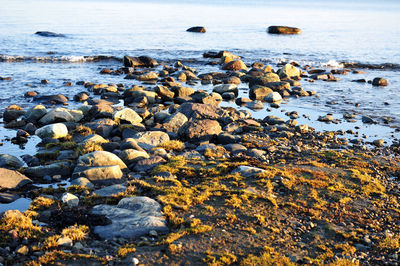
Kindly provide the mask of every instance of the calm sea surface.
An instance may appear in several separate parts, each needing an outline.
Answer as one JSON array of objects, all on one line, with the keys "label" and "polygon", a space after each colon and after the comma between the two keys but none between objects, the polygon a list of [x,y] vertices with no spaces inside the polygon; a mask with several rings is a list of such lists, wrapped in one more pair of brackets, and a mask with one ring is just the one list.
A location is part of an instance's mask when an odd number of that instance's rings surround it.
[{"label": "calm sea surface", "polygon": [[[255,117],[262,118],[269,114],[285,117],[282,109],[288,111],[295,110],[310,117],[298,120],[322,130],[352,129],[360,125],[359,132],[368,138],[399,137],[393,128],[399,126],[400,104],[400,1],[218,1],[138,1],[132,0],[114,1],[8,0],[0,0],[0,76],[11,76],[13,81],[0,81],[0,110],[13,103],[27,107],[32,104],[22,97],[26,91],[34,90],[44,94],[62,93],[70,97],[85,88],[79,86],[65,87],[64,83],[82,80],[93,82],[134,84],[135,81],[124,80],[122,76],[109,76],[99,75],[99,70],[105,67],[117,69],[122,63],[117,60],[105,60],[92,63],[87,57],[105,55],[120,59],[125,55],[149,55],[162,62],[172,63],[177,59],[185,59],[186,64],[197,68],[199,72],[218,71],[218,67],[211,67],[199,63],[205,50],[228,50],[243,57],[246,63],[260,61],[270,64],[277,70],[276,64],[286,60],[328,68],[341,67],[340,62],[354,62],[379,65],[386,63],[394,64],[392,68],[380,70],[367,70],[366,74],[340,76],[341,80],[338,84],[319,81],[312,83],[302,81],[303,89],[316,91],[320,97],[312,97],[293,99],[283,104],[281,109],[269,111],[265,109],[254,113]],[[355,124],[327,125],[316,121],[319,115],[333,113],[335,118],[342,118],[343,112],[358,112]],[[303,34],[295,36],[277,36],[266,34],[266,28],[271,25],[287,25],[302,28]],[[376,77],[385,77],[391,85],[383,88],[372,87],[369,83],[361,84],[350,81],[363,78],[370,80]],[[48,38],[35,35],[35,31],[49,31],[65,34],[66,38]],[[369,115],[381,122],[379,126],[362,126],[361,115]],[[193,34],[185,31],[189,26],[206,26],[207,34]],[[13,145],[5,143],[0,149],[0,153],[7,153]],[[385,116],[394,120],[386,126],[379,119]],[[40,79],[48,79],[51,83],[45,86],[40,84]],[[15,134],[2,130],[0,137]],[[225,107],[235,103],[222,103]],[[357,109],[354,103],[361,103]]]}]

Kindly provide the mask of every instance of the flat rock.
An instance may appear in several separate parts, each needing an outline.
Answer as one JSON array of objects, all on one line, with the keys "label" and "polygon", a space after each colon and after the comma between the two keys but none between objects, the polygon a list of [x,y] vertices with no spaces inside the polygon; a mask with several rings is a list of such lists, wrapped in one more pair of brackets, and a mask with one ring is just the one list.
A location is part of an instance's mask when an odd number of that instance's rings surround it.
[{"label": "flat rock", "polygon": [[191,27],[186,30],[188,32],[204,33],[206,32],[206,29],[202,26],[193,26],[195,27]]},{"label": "flat rock", "polygon": [[0,167],[3,168],[13,169],[17,169],[21,168],[24,164],[20,159],[12,155],[4,154],[0,154]]},{"label": "flat rock", "polygon": [[0,168],[0,186],[1,188],[10,189],[14,189],[19,188],[27,184],[33,183],[32,182],[32,180],[27,177],[19,172],[3,168]]},{"label": "flat rock", "polygon": [[94,191],[95,194],[102,197],[110,197],[119,193],[123,192],[127,190],[127,187],[124,185],[120,184],[116,184],[114,185],[108,186]]},{"label": "flat rock", "polygon": [[239,173],[244,177],[253,177],[266,171],[266,170],[260,168],[247,166],[239,166],[237,169],[233,170],[232,174],[233,173]]},{"label": "flat rock", "polygon": [[158,233],[162,234],[168,232],[167,223],[161,212],[161,205],[154,200],[147,197],[131,197],[122,199],[116,206],[106,205],[97,205],[91,210],[91,214],[104,215],[111,220],[111,224],[104,226],[98,226],[94,227],[94,232],[103,239],[109,239],[118,238],[131,239],[146,235],[152,230],[154,230]]},{"label": "flat rock", "polygon": [[25,174],[30,177],[37,178],[41,178],[45,176],[49,176],[60,175],[65,177],[66,176],[70,176],[71,172],[70,164],[66,162],[57,162],[59,163],[48,164],[50,165],[41,166],[29,167],[25,169]]},{"label": "flat rock", "polygon": [[269,26],[267,30],[269,34],[301,34],[302,30],[298,28],[294,27],[282,26]]},{"label": "flat rock", "polygon": [[147,159],[150,157],[148,153],[145,151],[140,151],[133,149],[126,149],[122,151],[121,151],[118,156],[128,165],[132,163],[136,162],[143,159]]},{"label": "flat rock", "polygon": [[35,34],[43,37],[67,37],[63,34],[47,31],[38,31],[36,32],[35,33]]},{"label": "flat rock", "polygon": [[118,183],[120,183],[124,180],[122,180],[123,174],[120,167],[117,165],[107,165],[109,166],[104,166],[86,167],[88,168],[82,167],[76,167],[73,174],[73,177],[82,177],[87,178],[91,182],[95,184],[106,185]]}]

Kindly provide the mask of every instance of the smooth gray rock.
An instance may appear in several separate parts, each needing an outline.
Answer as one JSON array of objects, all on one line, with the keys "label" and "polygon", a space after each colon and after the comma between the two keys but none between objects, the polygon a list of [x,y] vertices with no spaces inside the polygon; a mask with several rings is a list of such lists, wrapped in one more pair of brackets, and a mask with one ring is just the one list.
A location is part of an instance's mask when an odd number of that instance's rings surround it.
[{"label": "smooth gray rock", "polygon": [[41,178],[47,175],[48,176],[60,175],[63,176],[68,176],[70,175],[72,171],[71,172],[70,164],[66,162],[58,162],[60,163],[55,163],[43,166],[39,166],[31,167],[26,168],[25,173],[27,176],[35,178]]},{"label": "smooth gray rock", "polygon": [[54,139],[62,138],[68,135],[68,130],[66,126],[64,124],[60,123],[55,123],[57,124],[52,124],[44,126],[36,130],[35,133],[38,136],[43,139],[44,138],[56,138]]},{"label": "smooth gray rock", "polygon": [[57,108],[47,112],[41,119],[40,117],[39,123],[46,125],[59,122],[77,122],[81,120],[84,116],[83,117],[83,112],[79,110],[69,110],[65,108]]},{"label": "smooth gray rock", "polygon": [[83,167],[77,166],[74,171],[73,176],[73,177],[77,178],[78,177],[84,177],[90,180],[92,183],[97,184],[104,184],[108,185],[111,184],[120,183],[124,180],[122,180],[123,174],[120,167],[117,165],[110,165],[108,166]]},{"label": "smooth gray rock", "polygon": [[44,105],[40,104],[30,108],[26,113],[25,116],[28,121],[36,121],[40,119],[45,115],[46,115],[47,111],[47,110]]},{"label": "smooth gray rock", "polygon": [[125,108],[121,110],[116,112],[113,116],[114,120],[118,123],[122,121],[128,122],[132,124],[137,123],[141,123],[143,119],[133,110],[130,108]]},{"label": "smooth gray rock", "polygon": [[168,132],[172,132],[177,133],[180,127],[184,125],[188,120],[188,119],[183,113],[179,112],[176,112],[170,116],[164,121],[163,128],[167,130]]},{"label": "smooth gray rock", "polygon": [[94,188],[93,182],[92,184],[90,181],[90,180],[84,177],[80,177],[82,178],[77,178],[71,181],[71,185],[81,186],[83,187],[90,188]]},{"label": "smooth gray rock", "polygon": [[142,159],[146,159],[150,157],[148,153],[144,151],[140,151],[133,149],[126,149],[122,151],[121,151],[118,156],[127,164],[129,165],[130,164],[138,161]]},{"label": "smooth gray rock", "polygon": [[209,140],[211,139],[222,132],[222,129],[219,123],[215,120],[204,119],[202,120],[198,120],[190,121],[186,123],[179,129],[178,133],[181,138],[186,139],[190,141]]},{"label": "smooth gray rock", "polygon": [[108,186],[94,191],[95,194],[99,196],[106,197],[110,197],[119,193],[123,192],[127,190],[127,187],[124,185],[120,184],[116,184],[114,185]]},{"label": "smooth gray rock", "polygon": [[125,163],[116,155],[112,153],[105,151],[96,151],[91,153],[85,154],[79,157],[77,162],[77,166],[86,167],[104,166],[117,165],[119,166],[121,170],[126,169],[127,167]]},{"label": "smooth gray rock", "polygon": [[32,180],[27,177],[19,172],[3,168],[0,168],[0,188],[11,189],[15,189],[23,186],[27,184],[32,183]]},{"label": "smooth gray rock", "polygon": [[238,168],[232,171],[232,173],[239,173],[244,177],[253,177],[266,171],[266,170],[260,168],[247,166],[239,166]]},{"label": "smooth gray rock", "polygon": [[136,134],[135,134],[134,138],[140,147],[147,151],[148,151],[161,144],[162,143],[170,140],[169,136],[167,133],[160,131],[150,131],[146,132],[140,132]]},{"label": "smooth gray rock", "polygon": [[13,169],[17,169],[21,168],[24,164],[20,159],[12,155],[4,154],[0,154],[0,167],[3,168]]},{"label": "smooth gray rock", "polygon": [[166,163],[166,160],[160,156],[153,156],[147,159],[143,159],[137,162],[134,167],[134,170],[138,172],[145,172],[153,170],[154,168],[162,163]]},{"label": "smooth gray rock", "polygon": [[70,193],[65,192],[62,196],[62,202],[66,203],[69,207],[77,207],[79,204],[79,198],[76,196]]},{"label": "smooth gray rock", "polygon": [[91,210],[91,214],[104,215],[113,222],[105,226],[98,226],[94,227],[94,232],[100,237],[104,239],[122,238],[127,239],[131,239],[146,235],[152,230],[154,230],[158,233],[167,233],[168,231],[167,223],[161,212],[161,205],[154,200],[147,197],[132,197],[128,198],[125,198],[120,201],[117,206],[105,205],[97,205]]}]

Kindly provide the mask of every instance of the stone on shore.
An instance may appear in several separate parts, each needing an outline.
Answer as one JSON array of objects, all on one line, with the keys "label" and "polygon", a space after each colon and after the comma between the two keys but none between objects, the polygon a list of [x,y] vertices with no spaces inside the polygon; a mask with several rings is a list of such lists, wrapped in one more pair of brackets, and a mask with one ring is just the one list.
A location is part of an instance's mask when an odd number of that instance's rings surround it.
[{"label": "stone on shore", "polygon": [[12,155],[4,154],[0,154],[0,167],[2,168],[13,169],[17,169],[21,168],[24,164],[20,159]]},{"label": "stone on shore", "polygon": [[278,74],[280,78],[286,77],[285,76],[290,78],[295,77],[299,77],[301,73],[301,71],[296,67],[291,64],[285,64],[280,70],[279,68]]},{"label": "stone on shore", "polygon": [[247,166],[239,166],[237,169],[233,170],[232,174],[233,173],[239,173],[244,177],[255,177],[255,176],[260,174],[266,171],[266,170],[259,168]]},{"label": "stone on shore", "polygon": [[147,197],[132,197],[121,199],[117,206],[107,205],[97,205],[91,210],[91,214],[104,215],[111,220],[111,224],[104,226],[96,226],[93,232],[103,239],[107,239],[110,240],[114,238],[133,239],[148,234],[152,230],[162,234],[168,232],[168,229],[166,221],[161,212],[161,205],[154,200]]},{"label": "stone on shore", "polygon": [[62,198],[62,202],[66,203],[69,207],[77,207],[79,204],[79,198],[76,196],[70,193],[67,193],[67,192],[63,194],[61,200]]},{"label": "stone on shore", "polygon": [[45,115],[46,115],[47,111],[47,110],[44,105],[40,104],[35,106],[34,106],[29,109],[28,110],[25,115],[26,119],[29,121],[35,122],[40,119]]},{"label": "stone on shore", "polygon": [[127,190],[127,188],[125,185],[121,184],[116,184],[114,185],[108,186],[94,191],[93,193],[99,196],[104,197],[110,197],[119,193],[123,192]]},{"label": "stone on shore", "polygon": [[301,34],[302,30],[298,28],[294,27],[282,26],[269,26],[268,29],[268,33],[273,34]]},{"label": "stone on shore", "polygon": [[249,91],[249,95],[250,99],[256,100],[260,100],[263,101],[267,95],[268,95],[273,92],[272,89],[271,89],[267,87],[259,86],[258,85],[256,86],[251,87]]},{"label": "stone on shore", "polygon": [[282,100],[282,96],[277,92],[274,92],[276,91],[270,93],[263,99],[267,102],[278,102]]},{"label": "stone on shore", "polygon": [[115,165],[119,166],[120,169],[123,170],[127,168],[126,164],[116,155],[112,153],[105,151],[96,151],[91,153],[85,154],[79,157],[77,163],[77,167],[87,167],[106,166],[110,166]]},{"label": "stone on shore", "polygon": [[206,32],[206,29],[204,27],[200,26],[195,26],[190,28],[189,28],[185,31],[189,32],[204,33]]},{"label": "stone on shore", "polygon": [[162,143],[170,140],[169,136],[167,133],[160,131],[150,131],[146,132],[140,132],[136,134],[135,134],[134,138],[139,146],[144,149],[144,150],[149,151]]},{"label": "stone on shore", "polygon": [[140,160],[149,158],[150,157],[148,153],[144,151],[140,151],[133,149],[125,149],[119,153],[119,157],[128,165],[132,163],[136,162]]},{"label": "stone on shore", "polygon": [[126,67],[154,67],[158,65],[157,61],[147,56],[133,57],[128,56],[124,56],[124,60],[123,58],[125,68]]},{"label": "stone on shore", "polygon": [[16,171],[11,170],[4,168],[0,168],[0,188],[5,189],[14,189],[19,188],[27,184],[33,183],[31,182],[33,181],[24,175]]},{"label": "stone on shore", "polygon": [[116,122],[119,123],[127,122],[133,124],[137,123],[141,123],[143,120],[133,109],[129,108],[125,108],[121,110],[116,112],[113,117]]},{"label": "stone on shore", "polygon": [[178,131],[179,136],[184,139],[186,139],[190,141],[209,140],[211,139],[222,132],[222,129],[218,121],[214,120],[206,119],[201,119],[203,120],[199,120],[189,121],[182,126]]},{"label": "stone on shore", "polygon": [[68,130],[66,126],[62,123],[55,123],[57,124],[52,124],[44,126],[36,130],[35,133],[38,136],[43,139],[44,138],[52,138],[56,139],[66,137],[68,134]]},{"label": "stone on shore", "polygon": [[122,181],[123,174],[120,167],[117,165],[110,165],[106,166],[98,166],[85,168],[83,167],[79,167],[75,168],[73,175],[74,178],[79,178],[83,177],[88,179],[91,182],[95,184],[106,185],[118,183],[121,183]]},{"label": "stone on shore", "polygon": [[24,173],[28,176],[34,178],[41,178],[45,176],[49,176],[60,175],[64,177],[70,176],[71,172],[71,167],[69,163],[65,162],[57,162],[59,163],[48,164],[50,165],[38,166],[30,167],[26,168]]},{"label": "stone on shore", "polygon": [[247,67],[243,61],[241,60],[235,60],[223,65],[222,69],[225,70],[231,70],[235,71],[246,70],[247,72]]}]

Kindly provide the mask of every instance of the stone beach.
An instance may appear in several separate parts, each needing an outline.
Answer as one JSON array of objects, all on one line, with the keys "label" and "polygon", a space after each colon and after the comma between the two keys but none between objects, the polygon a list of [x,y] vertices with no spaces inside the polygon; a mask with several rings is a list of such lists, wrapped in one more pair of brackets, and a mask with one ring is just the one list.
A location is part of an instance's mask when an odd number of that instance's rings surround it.
[{"label": "stone beach", "polygon": [[[317,97],[316,91],[307,90],[307,83],[341,82],[340,75],[358,75],[355,68],[334,69],[318,69],[292,62],[274,65],[253,62],[227,51],[204,52],[206,72],[177,59],[172,63],[160,62],[148,56],[124,56],[119,69],[101,69],[98,75],[114,75],[120,77],[120,84],[108,84],[74,81],[81,89],[71,100],[63,95],[43,95],[32,92],[33,107],[25,109],[17,104],[10,105],[2,114],[5,127],[15,130],[14,144],[24,146],[35,136],[40,138],[36,153],[19,157],[0,154],[0,203],[8,203],[23,197],[33,199],[28,211],[9,210],[3,213],[1,221],[0,264],[9,265],[71,264],[148,265],[208,264],[213,265],[327,264],[338,265],[398,264],[400,234],[399,217],[400,142],[394,138],[389,145],[383,138],[364,142],[355,132],[344,132],[333,113],[318,117],[321,123],[338,124],[336,131],[320,132],[305,124],[299,124],[297,111],[285,112],[285,119],[266,113],[263,119],[253,118],[249,109],[281,108],[289,98]],[[302,30],[295,28],[269,27],[269,33],[299,34]],[[372,88],[390,86],[390,82],[380,76],[370,82]],[[66,37],[59,33],[41,32],[36,34],[47,37]],[[362,124],[376,124],[374,119],[363,115]],[[204,27],[194,27],[187,31],[207,33]],[[343,114],[345,121],[351,123],[355,114]],[[130,87],[124,85],[125,80],[136,80],[137,84]]]}]

